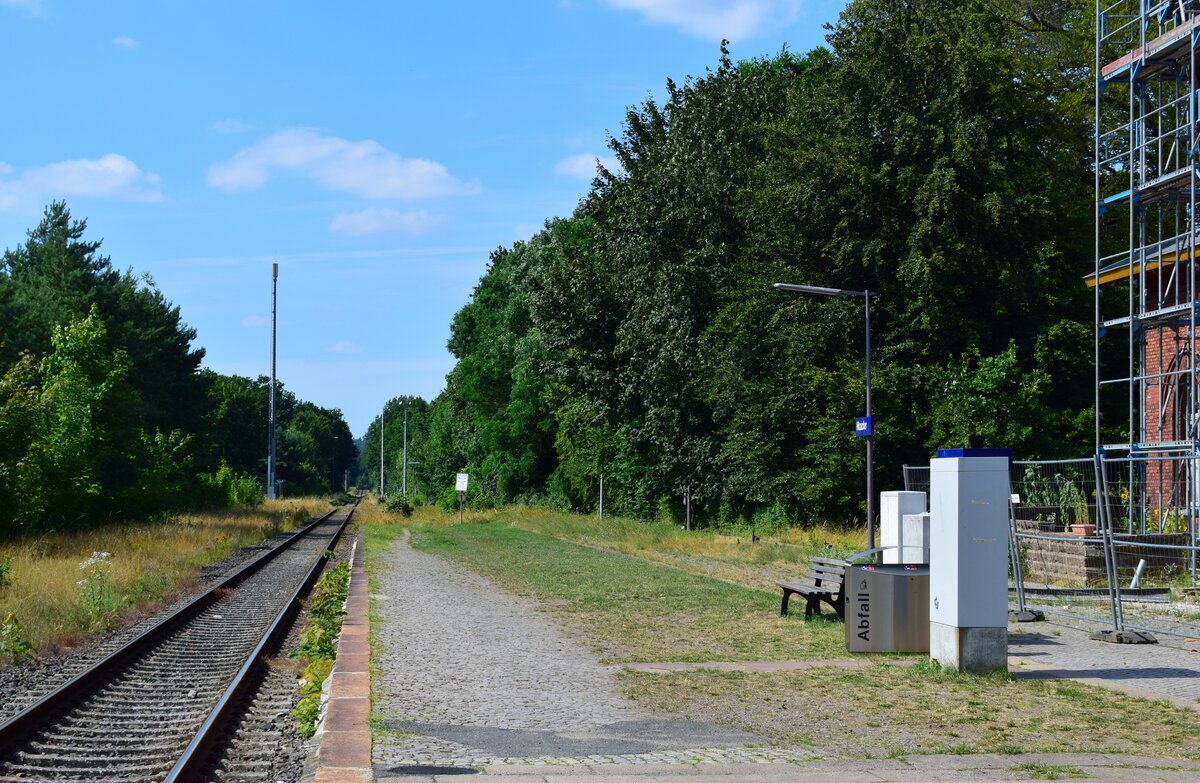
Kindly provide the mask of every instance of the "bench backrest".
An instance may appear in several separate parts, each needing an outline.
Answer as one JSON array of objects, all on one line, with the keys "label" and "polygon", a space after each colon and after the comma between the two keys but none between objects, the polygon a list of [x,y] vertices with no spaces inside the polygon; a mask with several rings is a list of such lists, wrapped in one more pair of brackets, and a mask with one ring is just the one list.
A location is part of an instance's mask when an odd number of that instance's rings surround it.
[{"label": "bench backrest", "polygon": [[845,560],[815,557],[810,562],[810,571],[809,576],[815,579],[819,579],[823,584],[838,584],[842,582],[847,564]]}]

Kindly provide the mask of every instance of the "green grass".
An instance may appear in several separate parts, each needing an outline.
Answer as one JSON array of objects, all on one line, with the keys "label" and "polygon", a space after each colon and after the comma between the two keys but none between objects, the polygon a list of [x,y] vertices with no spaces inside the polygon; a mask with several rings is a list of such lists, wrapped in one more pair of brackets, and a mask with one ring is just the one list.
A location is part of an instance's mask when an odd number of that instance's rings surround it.
[{"label": "green grass", "polygon": [[[485,522],[526,530],[590,548],[621,553],[751,588],[773,592],[777,581],[797,578],[813,556],[844,556],[865,548],[866,530],[819,526],[789,528],[752,542],[749,531],[735,532],[708,529],[685,532],[678,524],[660,521],[643,521],[620,517],[599,518],[535,507],[513,505],[499,509],[467,513],[467,522]],[[442,527],[456,523],[458,517],[443,515],[431,508],[419,509],[410,524],[420,527]]]},{"label": "green grass", "polygon": [[542,534],[498,524],[465,524],[447,527],[415,529],[411,538],[415,548],[445,557],[494,580],[511,592],[547,601],[568,629],[585,630],[592,644],[607,662],[782,660],[789,659],[844,657],[844,626],[835,622],[803,622],[802,615],[779,618],[777,596],[635,558],[569,543]]}]

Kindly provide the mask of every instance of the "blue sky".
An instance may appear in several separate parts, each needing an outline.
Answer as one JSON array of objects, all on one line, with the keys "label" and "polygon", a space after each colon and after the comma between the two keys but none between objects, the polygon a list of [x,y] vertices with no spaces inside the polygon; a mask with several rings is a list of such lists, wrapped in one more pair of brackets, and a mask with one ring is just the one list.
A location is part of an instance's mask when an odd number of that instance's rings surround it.
[{"label": "blue sky", "polygon": [[184,2],[180,0],[0,0],[0,247],[19,245],[49,199],[64,198],[119,267],[149,273],[194,329],[213,370],[252,376],[269,372],[270,263],[280,263],[278,377],[300,397],[343,410],[355,435],[361,435],[385,399],[401,394],[437,395],[454,360],[445,349],[450,321],[484,271],[489,250],[531,236],[548,217],[569,215],[587,189],[596,156],[606,157],[605,133],[618,133],[627,107],[717,63],[719,39],[728,37],[735,60],[808,49],[823,43],[822,22],[834,20],[845,0],[523,0],[519,2]]}]

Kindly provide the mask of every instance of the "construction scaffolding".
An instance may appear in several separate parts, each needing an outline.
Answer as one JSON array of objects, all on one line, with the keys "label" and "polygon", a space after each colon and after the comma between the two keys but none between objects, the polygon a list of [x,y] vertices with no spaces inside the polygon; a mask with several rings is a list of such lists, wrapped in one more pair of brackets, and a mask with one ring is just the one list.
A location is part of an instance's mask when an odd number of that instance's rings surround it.
[{"label": "construction scaffolding", "polygon": [[[1196,370],[1197,280],[1196,274],[1197,196],[1200,180],[1200,125],[1197,120],[1197,48],[1200,43],[1200,2],[1193,0],[1100,0],[1097,9],[1095,111],[1095,172],[1096,206],[1095,269],[1086,282],[1095,291],[1096,445],[1104,464],[1097,492],[1109,500],[1094,505],[1101,510],[1098,526],[1112,534],[1185,533],[1194,548],[1200,496],[1199,401]],[[1105,442],[1105,436],[1123,430],[1122,442]],[[1101,367],[1116,367],[1122,370],[1102,378]]]}]

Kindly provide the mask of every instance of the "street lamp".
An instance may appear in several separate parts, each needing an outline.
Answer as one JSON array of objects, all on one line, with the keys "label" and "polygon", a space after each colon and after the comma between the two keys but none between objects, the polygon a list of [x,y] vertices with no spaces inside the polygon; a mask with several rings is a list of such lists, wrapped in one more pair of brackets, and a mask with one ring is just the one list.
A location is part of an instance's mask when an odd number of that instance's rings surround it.
[{"label": "street lamp", "polygon": [[865,306],[865,335],[866,415],[864,420],[856,420],[855,434],[866,438],[866,471],[868,549],[875,549],[875,500],[873,470],[873,424],[871,400],[871,352],[870,329],[870,299],[873,292],[794,284],[774,283],[773,288],[830,296],[846,296],[863,297]]}]

